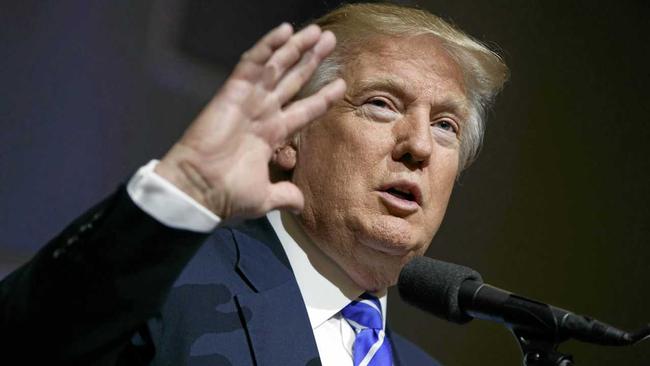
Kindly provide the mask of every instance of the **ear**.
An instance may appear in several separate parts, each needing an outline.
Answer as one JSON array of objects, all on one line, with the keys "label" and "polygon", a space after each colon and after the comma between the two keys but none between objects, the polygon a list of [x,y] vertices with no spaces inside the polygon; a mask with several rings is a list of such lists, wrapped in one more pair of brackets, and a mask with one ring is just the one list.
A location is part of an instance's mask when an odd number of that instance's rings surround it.
[{"label": "ear", "polygon": [[297,162],[297,149],[291,141],[288,141],[276,149],[273,155],[272,159],[272,163],[283,171],[288,172],[292,171],[295,167]]}]

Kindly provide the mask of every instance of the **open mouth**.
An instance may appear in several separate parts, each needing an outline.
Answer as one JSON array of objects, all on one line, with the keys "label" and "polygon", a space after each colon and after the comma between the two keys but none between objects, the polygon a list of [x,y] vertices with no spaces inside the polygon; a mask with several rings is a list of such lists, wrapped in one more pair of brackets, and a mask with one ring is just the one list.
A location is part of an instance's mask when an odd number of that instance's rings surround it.
[{"label": "open mouth", "polygon": [[398,198],[405,200],[412,201],[416,202],[416,198],[415,195],[414,195],[408,191],[398,189],[393,187],[386,190],[384,191]]},{"label": "open mouth", "polygon": [[399,211],[412,212],[422,205],[422,194],[417,184],[406,180],[398,180],[384,185],[379,188],[380,193],[389,201],[391,206],[399,207]]}]

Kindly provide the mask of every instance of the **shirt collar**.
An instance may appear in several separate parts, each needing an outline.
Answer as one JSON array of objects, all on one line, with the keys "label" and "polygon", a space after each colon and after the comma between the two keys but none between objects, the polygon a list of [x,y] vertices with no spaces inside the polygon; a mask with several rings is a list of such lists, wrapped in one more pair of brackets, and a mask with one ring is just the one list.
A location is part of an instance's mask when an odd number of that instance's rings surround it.
[{"label": "shirt collar", "polygon": [[[337,314],[347,305],[365,291],[356,285],[342,269],[330,258],[317,247],[307,236],[302,229],[288,213],[277,211],[268,212],[267,216],[286,253],[295,276],[306,307],[312,328],[315,329]],[[380,294],[376,294],[379,298],[382,309],[384,324],[386,317],[386,290]]]}]

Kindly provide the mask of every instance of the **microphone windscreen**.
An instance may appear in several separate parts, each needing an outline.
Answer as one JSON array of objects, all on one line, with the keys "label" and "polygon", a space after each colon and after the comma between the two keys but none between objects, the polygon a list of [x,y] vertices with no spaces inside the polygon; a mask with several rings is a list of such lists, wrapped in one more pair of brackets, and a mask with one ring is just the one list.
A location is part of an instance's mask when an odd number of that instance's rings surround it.
[{"label": "microphone windscreen", "polygon": [[405,266],[400,273],[398,283],[398,289],[401,297],[410,304],[443,319],[460,324],[469,322],[472,318],[464,314],[458,303],[460,286],[466,280],[483,282],[481,275],[473,269],[455,264],[441,261],[426,257],[416,257]]}]

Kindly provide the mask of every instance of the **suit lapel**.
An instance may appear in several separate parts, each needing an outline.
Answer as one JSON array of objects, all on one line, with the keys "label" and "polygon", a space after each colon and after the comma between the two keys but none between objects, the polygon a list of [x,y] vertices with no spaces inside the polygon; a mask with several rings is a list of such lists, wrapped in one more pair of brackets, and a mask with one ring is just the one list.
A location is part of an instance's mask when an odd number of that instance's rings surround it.
[{"label": "suit lapel", "polygon": [[[267,291],[236,296],[236,301],[244,318],[246,328],[257,365],[306,365],[318,358],[318,354],[313,335],[297,286],[287,283]],[[293,303],[296,299],[300,301],[298,306]]]},{"label": "suit lapel", "polygon": [[269,222],[265,218],[245,223],[233,230],[235,242],[238,250],[237,270],[241,277],[252,287],[253,291],[236,295],[235,300],[239,309],[249,340],[251,349],[257,365],[320,365],[316,344],[303,300],[298,286],[286,255]]}]

